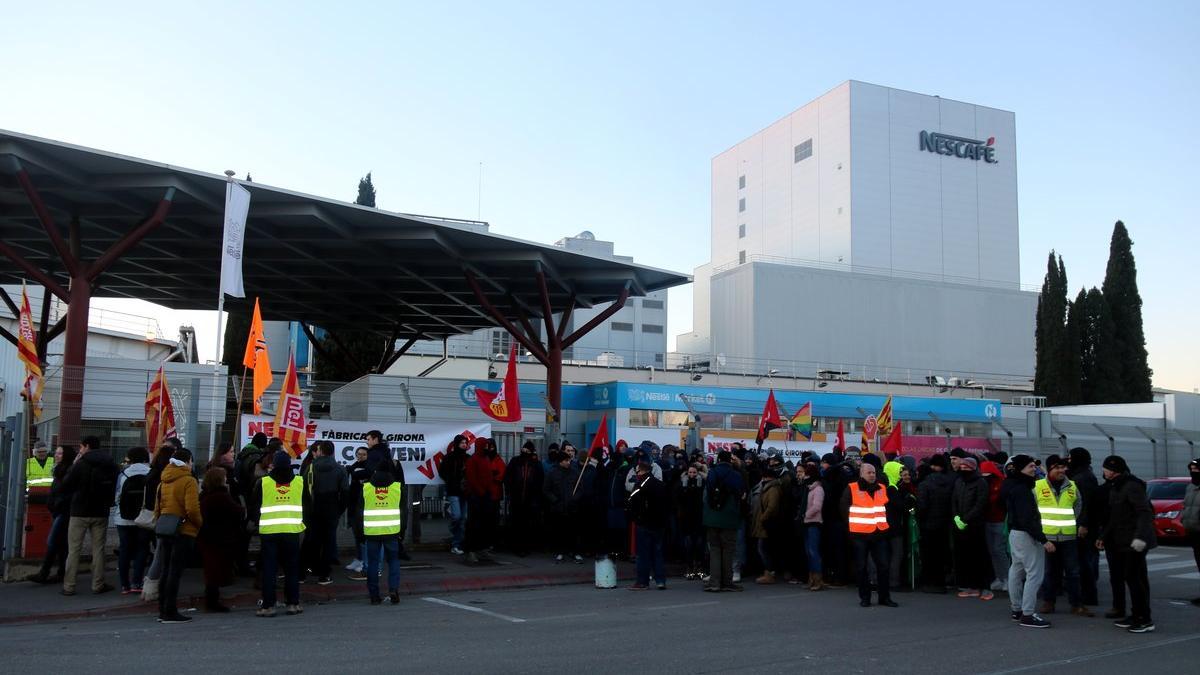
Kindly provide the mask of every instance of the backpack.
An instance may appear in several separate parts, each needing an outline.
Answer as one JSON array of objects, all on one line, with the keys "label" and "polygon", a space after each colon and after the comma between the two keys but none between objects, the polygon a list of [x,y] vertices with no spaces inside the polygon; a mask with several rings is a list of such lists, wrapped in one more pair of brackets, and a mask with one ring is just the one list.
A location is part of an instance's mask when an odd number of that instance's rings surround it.
[{"label": "backpack", "polygon": [[127,476],[122,486],[118,501],[118,513],[122,519],[130,521],[135,520],[143,507],[145,490],[148,477],[147,473],[137,475]]},{"label": "backpack", "polygon": [[[237,483],[241,486],[253,486],[255,479],[255,468],[260,462],[266,451],[257,448],[247,451],[243,448],[243,453],[238,461],[238,470]],[[249,494],[249,488],[246,488],[247,494]]]}]

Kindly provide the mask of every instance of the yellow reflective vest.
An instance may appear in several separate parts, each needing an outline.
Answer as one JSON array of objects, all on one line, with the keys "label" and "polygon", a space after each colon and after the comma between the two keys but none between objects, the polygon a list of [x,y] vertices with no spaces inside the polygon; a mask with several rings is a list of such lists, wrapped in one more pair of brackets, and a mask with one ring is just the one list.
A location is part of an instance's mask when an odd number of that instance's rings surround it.
[{"label": "yellow reflective vest", "polygon": [[397,482],[385,487],[378,487],[368,482],[363,484],[363,535],[368,536],[381,536],[396,535],[400,533],[402,522],[402,484]]},{"label": "yellow reflective vest", "polygon": [[259,530],[260,534],[300,533],[304,531],[302,498],[304,490],[304,479],[298,476],[294,477],[290,484],[279,484],[268,475],[261,479],[262,502],[260,511]]},{"label": "yellow reflective vest", "polygon": [[26,472],[26,489],[38,487],[49,488],[53,481],[52,473],[55,464],[53,458],[47,457],[46,461],[44,465],[40,464],[34,456],[27,459]]},{"label": "yellow reflective vest", "polygon": [[1077,532],[1077,526],[1074,505],[1079,497],[1077,489],[1074,483],[1067,479],[1064,488],[1056,495],[1048,479],[1042,478],[1035,483],[1034,492],[1042,523],[1043,531],[1047,536],[1062,535],[1074,536]]}]

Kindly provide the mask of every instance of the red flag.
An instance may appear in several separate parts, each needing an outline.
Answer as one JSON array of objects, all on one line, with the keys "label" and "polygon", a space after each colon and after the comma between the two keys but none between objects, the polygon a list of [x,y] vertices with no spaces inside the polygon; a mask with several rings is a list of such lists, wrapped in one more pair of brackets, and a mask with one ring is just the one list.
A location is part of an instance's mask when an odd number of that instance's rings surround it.
[{"label": "red flag", "polygon": [[148,391],[144,407],[146,423],[147,442],[150,448],[156,449],[162,446],[166,439],[177,437],[177,432],[174,411],[169,389],[163,367],[161,365]]},{"label": "red flag", "polygon": [[782,427],[783,423],[779,411],[778,405],[774,396],[773,388],[771,389],[760,418],[760,422],[756,436],[756,443],[761,449],[761,446],[771,430]]},{"label": "red flag", "polygon": [[607,417],[606,413],[602,417],[599,427],[595,435],[589,448],[588,455],[589,458],[593,457],[597,451],[610,445],[607,430]]},{"label": "red flag", "polygon": [[837,429],[837,448],[845,452],[846,445],[845,444],[844,427],[843,420],[839,419]]},{"label": "red flag", "polygon": [[900,455],[902,452],[902,440],[901,425],[896,424],[883,442],[881,448],[884,453],[894,452]]},{"label": "red flag", "polygon": [[[17,352],[19,360],[25,365],[26,376],[21,391],[21,396],[29,400],[35,420],[41,417],[42,407],[41,399],[44,383],[44,379],[37,350],[34,324],[28,296],[23,281],[22,286],[22,298],[18,317],[18,335]],[[43,302],[48,302],[48,294],[43,292]]]},{"label": "red flag", "polygon": [[294,355],[289,357],[289,364],[278,401],[274,423],[275,433],[283,442],[284,447],[295,457],[302,455],[307,449],[307,418],[303,399],[299,388]]},{"label": "red flag", "polygon": [[477,402],[483,412],[488,416],[498,421],[505,422],[512,422],[519,421],[522,417],[518,387],[516,363],[516,353],[517,347],[515,343],[510,348],[508,368],[500,390],[495,393],[489,392],[477,387],[475,391]]}]

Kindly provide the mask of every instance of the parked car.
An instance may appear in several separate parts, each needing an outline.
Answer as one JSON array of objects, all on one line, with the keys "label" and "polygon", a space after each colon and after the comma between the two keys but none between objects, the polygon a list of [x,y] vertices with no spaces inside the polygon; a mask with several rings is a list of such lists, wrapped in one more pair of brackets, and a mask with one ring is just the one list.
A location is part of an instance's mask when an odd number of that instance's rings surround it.
[{"label": "parked car", "polygon": [[1147,480],[1147,492],[1154,510],[1154,522],[1157,537],[1161,540],[1176,540],[1184,538],[1185,534],[1181,519],[1182,508],[1187,486],[1190,482],[1190,478],[1178,477]]}]

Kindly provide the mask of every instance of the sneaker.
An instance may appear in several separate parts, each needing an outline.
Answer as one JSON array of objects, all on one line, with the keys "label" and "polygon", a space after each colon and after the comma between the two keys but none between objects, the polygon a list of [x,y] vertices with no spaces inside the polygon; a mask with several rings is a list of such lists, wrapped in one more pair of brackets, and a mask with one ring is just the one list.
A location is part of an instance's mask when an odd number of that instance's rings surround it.
[{"label": "sneaker", "polygon": [[1022,610],[1013,610],[1010,612],[1011,620],[1014,622],[1019,622],[1022,617]]},{"label": "sneaker", "polygon": [[349,580],[359,581],[363,581],[367,580],[367,576],[365,571],[359,570],[347,576]]},{"label": "sneaker", "polygon": [[1117,620],[1113,622],[1113,625],[1118,628],[1127,629],[1131,627],[1136,623],[1139,623],[1132,616],[1128,616]]},{"label": "sneaker", "polygon": [[296,604],[297,605],[288,605],[286,609],[286,614],[291,615],[298,615],[304,612],[300,605]]},{"label": "sneaker", "polygon": [[65,596],[72,596],[76,595],[76,591],[73,589],[68,589],[64,588],[59,592]]},{"label": "sneaker", "polygon": [[881,606],[885,606],[891,608],[895,608],[899,607],[898,603],[890,599],[886,599],[888,600],[883,600],[878,603]]},{"label": "sneaker", "polygon": [[99,588],[93,588],[93,594],[101,594],[109,592],[116,589],[115,587],[107,583],[103,583]]},{"label": "sneaker", "polygon": [[450,550],[451,553],[455,555],[463,555],[464,551],[460,548],[456,546],[452,546]]},{"label": "sneaker", "polygon": [[635,591],[641,591],[648,590],[650,586],[643,584],[639,584],[635,583],[628,588],[628,590]]},{"label": "sneaker", "polygon": [[318,585],[326,586],[332,584],[333,582],[332,578],[325,576],[327,577],[322,577],[317,581]]},{"label": "sneaker", "polygon": [[464,562],[470,564],[474,564],[479,562],[479,558],[475,552],[467,552],[464,557]]},{"label": "sneaker", "polygon": [[1093,617],[1094,613],[1085,606],[1078,606],[1072,608],[1070,613],[1073,615],[1088,618]]},{"label": "sneaker", "polygon": [[740,592],[744,591],[744,587],[738,583],[734,583],[733,585],[725,587],[720,588],[721,591],[726,592]]},{"label": "sneaker", "polygon": [[721,589],[715,586],[708,585],[704,585],[702,590],[705,592],[719,592]]},{"label": "sneaker", "polygon": [[666,587],[667,589],[666,583],[658,583],[656,586],[658,590],[666,590]]},{"label": "sneaker", "polygon": [[979,599],[984,601],[988,601],[994,599],[994,593],[990,590],[984,590],[979,595]]},{"label": "sneaker", "polygon": [[121,595],[129,595],[135,593],[135,592],[132,588],[126,587],[121,589]]},{"label": "sneaker", "polygon": [[1035,613],[1030,615],[1023,615],[1020,620],[1019,624],[1021,627],[1038,628],[1048,628],[1051,626],[1050,622]]},{"label": "sneaker", "polygon": [[741,570],[734,570],[732,573],[732,583],[736,584],[740,583],[742,579]]},{"label": "sneaker", "polygon": [[268,618],[276,616],[276,611],[274,607],[268,608],[260,608],[255,612],[255,616],[258,617]]},{"label": "sneaker", "polygon": [[358,572],[362,571],[363,565],[363,561],[356,559],[344,567],[348,571],[354,572]]},{"label": "sneaker", "polygon": [[965,589],[957,592],[957,597],[962,598],[973,598],[980,597],[981,593],[977,590],[971,589]]},{"label": "sneaker", "polygon": [[1002,583],[998,580],[993,580],[989,587],[990,590],[994,592],[1002,590]]},{"label": "sneaker", "polygon": [[711,578],[710,574],[703,573],[699,573],[696,578],[706,583],[710,582]]},{"label": "sneaker", "polygon": [[1128,632],[1133,633],[1144,633],[1153,632],[1156,628],[1154,623],[1149,621],[1143,621],[1136,623],[1128,628]]},{"label": "sneaker", "polygon": [[555,563],[559,563],[563,562],[564,558],[565,557],[561,554],[557,554],[554,559]]},{"label": "sneaker", "polygon": [[178,624],[190,622],[193,618],[177,613],[169,615],[159,616],[159,623],[170,624]]},{"label": "sneaker", "polygon": [[393,605],[398,605],[400,602],[399,592],[394,591],[389,594],[387,600]]},{"label": "sneaker", "polygon": [[143,588],[140,586],[135,586],[130,588],[131,594],[136,594],[140,595],[143,591]]},{"label": "sneaker", "polygon": [[1118,610],[1114,608],[1109,610],[1104,613],[1104,618],[1111,619],[1120,619],[1126,616],[1124,610]]},{"label": "sneaker", "polygon": [[583,558],[580,554],[575,554],[574,557],[574,562],[577,564],[582,564],[583,562]]},{"label": "sneaker", "polygon": [[383,599],[379,597],[371,597],[369,603],[373,606],[381,605],[383,603]]}]

